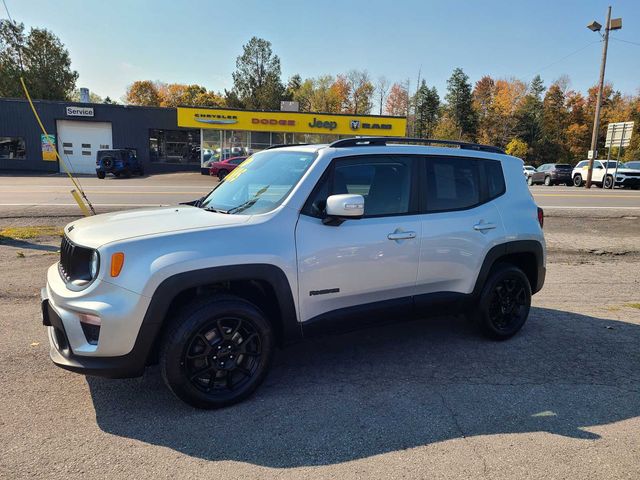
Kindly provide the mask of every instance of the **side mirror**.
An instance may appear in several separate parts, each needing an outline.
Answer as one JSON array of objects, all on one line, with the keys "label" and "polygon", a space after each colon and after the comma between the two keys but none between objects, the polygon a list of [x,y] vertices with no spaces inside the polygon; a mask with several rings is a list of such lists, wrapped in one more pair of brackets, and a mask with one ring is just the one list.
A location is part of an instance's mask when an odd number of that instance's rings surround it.
[{"label": "side mirror", "polygon": [[340,225],[345,219],[356,219],[361,218],[364,214],[364,198],[362,195],[350,194],[341,194],[337,195],[332,195],[327,198],[325,211],[327,216],[323,219],[323,223],[330,225]]}]

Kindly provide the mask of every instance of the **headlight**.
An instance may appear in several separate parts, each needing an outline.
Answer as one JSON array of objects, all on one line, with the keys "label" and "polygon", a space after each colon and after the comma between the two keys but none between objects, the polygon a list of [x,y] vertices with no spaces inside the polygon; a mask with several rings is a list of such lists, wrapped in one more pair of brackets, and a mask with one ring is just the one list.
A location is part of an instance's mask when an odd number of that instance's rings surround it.
[{"label": "headlight", "polygon": [[91,256],[90,263],[90,273],[91,279],[95,279],[98,273],[99,267],[99,257],[98,252],[94,250]]}]

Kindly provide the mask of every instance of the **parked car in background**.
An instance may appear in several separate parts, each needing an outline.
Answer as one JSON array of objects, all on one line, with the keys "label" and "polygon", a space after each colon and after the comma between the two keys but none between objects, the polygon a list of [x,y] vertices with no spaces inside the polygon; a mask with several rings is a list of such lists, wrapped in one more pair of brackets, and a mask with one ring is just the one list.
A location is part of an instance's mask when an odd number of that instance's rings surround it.
[{"label": "parked car in background", "polygon": [[112,149],[110,150],[99,150],[96,155],[96,174],[99,179],[104,179],[107,173],[110,173],[117,177],[123,176],[128,177],[133,174],[144,175],[144,169],[141,162],[138,159],[135,149]]},{"label": "parked car in background", "polygon": [[640,170],[640,161],[630,161],[632,162],[627,162],[624,164],[625,168],[636,170]]},{"label": "parked car in background", "polygon": [[229,173],[244,161],[248,157],[244,156],[239,157],[235,157],[229,158],[225,160],[220,161],[211,163],[209,169],[209,174],[212,176],[217,176],[219,180],[223,180],[226,176]]},{"label": "parked car in background", "polygon": [[[640,168],[633,168],[633,164],[640,164],[640,162],[630,162],[626,164],[613,161],[607,161],[595,160],[593,164],[592,183],[604,188],[613,188],[614,184],[613,177],[616,176],[615,185],[623,187],[640,188]],[[585,183],[587,178],[589,160],[583,160],[576,165],[572,172],[572,177],[573,185],[579,187]]]},{"label": "parked car in background", "polygon": [[528,178],[528,185],[543,184],[547,186],[553,185],[564,184],[568,186],[572,185],[572,179],[571,175],[572,169],[571,165],[567,164],[544,164],[539,167]]},{"label": "parked car in background", "polygon": [[524,177],[528,179],[536,170],[536,168],[530,165],[524,165],[523,168]]}]

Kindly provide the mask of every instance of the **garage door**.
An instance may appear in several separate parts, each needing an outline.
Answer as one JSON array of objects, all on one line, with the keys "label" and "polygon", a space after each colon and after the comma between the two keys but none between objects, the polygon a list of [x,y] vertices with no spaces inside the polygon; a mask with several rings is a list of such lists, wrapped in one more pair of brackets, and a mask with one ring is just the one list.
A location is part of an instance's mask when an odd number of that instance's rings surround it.
[{"label": "garage door", "polygon": [[[111,123],[107,122],[87,122],[81,121],[57,120],[58,146],[60,156],[71,172],[82,173],[95,174],[95,168],[96,154],[98,150],[112,148],[112,134]],[[60,171],[64,171],[61,164]]]}]

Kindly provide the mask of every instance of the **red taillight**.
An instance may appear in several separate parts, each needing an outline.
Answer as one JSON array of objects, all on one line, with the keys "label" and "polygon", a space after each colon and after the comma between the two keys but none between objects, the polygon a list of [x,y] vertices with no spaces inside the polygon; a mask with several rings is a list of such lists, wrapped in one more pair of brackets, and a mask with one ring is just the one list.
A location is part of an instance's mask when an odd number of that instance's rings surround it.
[{"label": "red taillight", "polygon": [[544,212],[542,208],[538,207],[537,210],[537,215],[540,226],[542,229],[544,226]]}]

